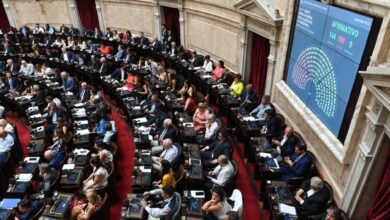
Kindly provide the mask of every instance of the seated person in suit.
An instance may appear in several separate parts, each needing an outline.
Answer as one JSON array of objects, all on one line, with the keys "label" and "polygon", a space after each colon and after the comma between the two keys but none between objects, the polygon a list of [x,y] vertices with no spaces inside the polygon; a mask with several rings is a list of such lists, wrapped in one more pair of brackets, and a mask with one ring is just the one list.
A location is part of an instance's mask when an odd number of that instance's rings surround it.
[{"label": "seated person in suit", "polygon": [[39,174],[36,179],[39,183],[37,190],[38,193],[43,193],[51,190],[51,185],[56,179],[58,172],[55,168],[50,167],[47,163],[41,163],[39,166]]},{"label": "seated person in suit", "polygon": [[235,211],[229,211],[224,215],[223,220],[239,220],[239,214]]},{"label": "seated person in suit", "polygon": [[93,99],[93,103],[96,109],[95,110],[92,114],[91,116],[92,121],[97,122],[99,122],[102,118],[106,118],[107,112],[108,111],[107,107],[101,99],[95,98]]},{"label": "seated person in suit", "polygon": [[279,137],[272,139],[272,143],[274,148],[273,150],[280,159],[281,162],[282,158],[291,156],[294,153],[296,144],[301,140],[294,135],[293,127],[289,126],[285,128],[285,129]]},{"label": "seated person in suit", "polygon": [[128,65],[132,64],[136,56],[136,53],[130,48],[132,47],[128,47],[126,50],[126,57],[124,59],[124,63]]},{"label": "seated person in suit", "polygon": [[149,115],[148,118],[147,124],[155,128],[149,133],[153,136],[162,132],[164,128],[163,125],[164,120],[169,117],[168,116],[166,113],[159,109],[157,109],[154,114],[155,115]]},{"label": "seated person in suit", "polygon": [[170,49],[168,53],[171,57],[175,57],[179,55],[179,52],[177,47],[176,42],[172,41],[171,44],[171,45]]},{"label": "seated person in suit", "polygon": [[159,109],[162,110],[162,105],[159,99],[158,100],[158,96],[157,94],[153,94],[151,98],[151,102],[149,104],[148,102],[147,109],[146,107],[145,113],[150,114],[154,114],[158,108]]},{"label": "seated person in suit", "polygon": [[279,121],[277,117],[275,117],[275,111],[272,109],[268,109],[264,112],[265,122],[265,127],[262,128],[261,131],[262,134],[266,135],[270,142],[272,138],[278,137],[282,130],[282,125],[280,119]]},{"label": "seated person in suit", "polygon": [[99,74],[105,76],[103,75],[107,75],[108,73],[108,63],[107,65],[106,59],[105,57],[101,57],[100,59]]},{"label": "seated person in suit", "polygon": [[90,159],[90,164],[93,169],[93,171],[89,177],[87,179],[83,181],[83,190],[84,194],[85,194],[90,191],[96,191],[100,196],[104,195],[103,191],[106,187],[108,183],[108,180],[109,174],[105,166],[102,162],[99,157],[94,157]]},{"label": "seated person in suit", "polygon": [[299,203],[297,206],[298,214],[303,218],[307,218],[308,215],[318,215],[325,211],[328,203],[330,199],[330,193],[328,188],[324,184],[322,180],[318,177],[313,177],[309,180],[306,180],[299,189],[296,193],[295,200]]},{"label": "seated person in suit", "polygon": [[90,98],[90,90],[86,82],[82,82],[81,85],[80,89],[76,96],[76,97],[79,101],[85,103],[83,102],[87,102]]},{"label": "seated person in suit", "polygon": [[172,140],[168,138],[162,141],[163,152],[160,155],[159,157],[155,156],[152,156],[153,166],[153,167],[156,171],[161,172],[162,170],[161,160],[166,160],[170,162],[172,162],[178,155],[178,148],[174,145],[172,144]]},{"label": "seated person in suit", "polygon": [[9,156],[11,151],[14,144],[14,137],[10,134],[2,127],[0,127],[0,165],[1,165],[7,162]]},{"label": "seated person in suit", "polygon": [[0,127],[4,128],[6,132],[12,135],[12,136],[16,135],[14,133],[14,127],[5,119],[0,119]]},{"label": "seated person in suit", "polygon": [[67,72],[63,71],[62,73],[61,71],[61,76],[63,88],[64,92],[73,92],[71,93],[76,94],[76,90],[77,90],[76,86],[76,82],[75,81]]},{"label": "seated person in suit", "polygon": [[62,48],[61,49],[60,61],[63,61],[67,63],[71,62],[73,58],[73,54],[64,47]]},{"label": "seated person in suit", "polygon": [[35,101],[35,105],[38,106],[42,106],[46,103],[45,98],[45,94],[43,90],[42,89],[41,90],[39,85],[35,84],[34,86],[33,84],[32,91],[31,95],[33,96],[33,100]]},{"label": "seated person in suit", "polygon": [[217,133],[219,129],[219,125],[214,114],[209,114],[207,118],[206,128],[204,136],[204,143],[209,144],[213,142],[217,137]]},{"label": "seated person in suit", "polygon": [[161,179],[157,181],[154,181],[153,184],[156,187],[158,187],[162,189],[164,186],[169,185],[173,187],[174,188],[176,184],[176,181],[169,161],[165,160],[162,160],[161,163],[162,166]]},{"label": "seated person in suit", "polygon": [[244,87],[244,85],[241,79],[242,79],[242,76],[239,74],[235,74],[233,83],[232,83],[229,88],[231,96],[232,95],[236,98],[240,97],[243,91]]},{"label": "seated person in suit", "polygon": [[164,200],[163,204],[161,208],[151,208],[145,200],[142,200],[141,203],[142,206],[149,215],[154,218],[158,218],[161,220],[169,220],[173,219],[173,217],[176,211],[182,207],[179,207],[180,199],[181,198],[176,198],[181,195],[177,193],[175,193],[175,189],[172,186],[168,185],[161,188],[163,189],[158,189],[143,193],[146,195],[161,195],[161,196]]},{"label": "seated person in suit", "polygon": [[207,192],[211,189],[213,185],[224,186],[226,185],[227,181],[231,178],[234,173],[234,168],[230,161],[228,157],[222,154],[218,158],[218,166],[216,166],[214,170],[209,172],[207,176],[208,179],[206,180],[205,187],[205,191]]},{"label": "seated person in suit", "polygon": [[151,46],[151,50],[154,52],[161,52],[162,48],[161,42],[159,41],[157,37],[155,37],[153,41]]},{"label": "seated person in suit", "polygon": [[97,57],[96,56],[96,55],[91,55],[90,59],[87,64],[89,68],[91,68],[97,70],[99,69],[100,63],[100,59],[99,61]]},{"label": "seated person in suit", "polygon": [[312,164],[312,162],[311,158],[307,152],[307,147],[305,143],[301,142],[299,142],[295,147],[295,153],[290,156],[292,157],[286,157],[284,160],[284,164],[281,164],[280,169],[281,167],[282,179],[284,181],[289,182],[291,178],[298,177],[304,177],[307,172]]},{"label": "seated person in suit", "polygon": [[165,118],[163,122],[163,127],[154,137],[155,140],[158,140],[158,144],[160,145],[154,146],[152,148],[152,154],[157,154],[162,152],[163,151],[163,147],[161,145],[162,141],[168,138],[172,140],[173,141],[175,141],[177,136],[177,129],[173,126],[172,121],[170,118]]},{"label": "seated person in suit", "polygon": [[7,59],[6,64],[6,70],[7,70],[12,73],[15,74],[19,73],[20,68],[19,64],[15,63],[14,62],[12,59]]},{"label": "seated person in suit", "polygon": [[316,216],[314,219],[317,220],[343,220],[342,215],[342,211],[338,208],[333,206],[329,208],[326,211],[321,214]]},{"label": "seated person in suit", "polygon": [[212,75],[212,79],[216,81],[217,81],[223,77],[225,69],[224,62],[223,60],[219,60],[217,64],[215,69],[213,70]]},{"label": "seated person in suit", "polygon": [[120,66],[120,68],[115,69],[115,71],[111,74],[111,78],[113,78],[117,80],[118,81],[123,83],[127,78],[127,74],[126,65],[125,63],[121,63]]},{"label": "seated person in suit", "polygon": [[211,191],[212,192],[211,196],[211,200],[205,202],[203,206],[202,207],[202,211],[206,213],[205,220],[222,220],[225,214],[233,209],[227,201],[225,190],[220,186],[214,186]]},{"label": "seated person in suit", "polygon": [[216,166],[218,163],[218,158],[220,155],[224,155],[229,158],[232,147],[228,139],[228,133],[225,131],[220,131],[218,135],[218,140],[214,141],[211,145],[207,146],[200,150],[202,159],[202,163],[204,168],[208,168]]},{"label": "seated person in suit", "polygon": [[139,42],[138,40],[138,42],[140,47],[145,47],[149,45],[149,42],[148,37],[147,39],[144,35],[144,32],[140,32]]},{"label": "seated person in suit", "polygon": [[93,35],[94,38],[98,38],[98,39],[104,36],[103,35],[103,34],[98,27],[95,27]]},{"label": "seated person in suit", "polygon": [[8,43],[5,43],[3,44],[4,48],[3,50],[4,54],[10,55],[15,54],[15,53],[14,49],[10,47]]},{"label": "seated person in suit", "polygon": [[245,110],[245,112],[251,112],[255,107],[257,99],[257,95],[256,94],[253,90],[253,85],[251,84],[247,84],[245,88],[245,89],[241,95],[240,100],[241,102],[240,109]]},{"label": "seated person in suit", "polygon": [[196,51],[192,51],[192,58],[191,62],[193,67],[199,67],[203,66],[204,62],[204,58],[202,56],[198,56],[197,52]]},{"label": "seated person in suit", "polygon": [[58,169],[62,162],[65,156],[65,153],[57,149],[53,150],[48,150],[44,152],[44,158],[48,161],[48,165],[52,168]]},{"label": "seated person in suit", "polygon": [[266,95],[262,97],[261,102],[257,107],[250,112],[251,117],[252,116],[255,116],[255,118],[261,120],[265,120],[264,113],[267,109],[272,109],[271,105],[269,104],[270,102],[270,96]]},{"label": "seated person in suit", "polygon": [[57,120],[60,118],[64,119],[62,120],[67,120],[67,115],[65,111],[60,107],[57,107],[56,103],[54,101],[49,104],[48,117],[47,119],[48,127],[49,138],[51,138],[50,134],[53,132],[57,125]]},{"label": "seated person in suit", "polygon": [[97,193],[93,191],[90,191],[86,193],[86,197],[87,203],[82,204],[74,207],[71,211],[71,220],[86,220],[91,218],[93,214],[102,204],[102,199]]},{"label": "seated person in suit", "polygon": [[23,220],[29,220],[37,214],[45,204],[44,200],[38,200],[32,201],[28,199],[24,199],[19,202],[17,207],[18,209],[18,216],[14,219]]},{"label": "seated person in suit", "polygon": [[7,71],[5,74],[6,78],[4,80],[4,84],[5,86],[8,90],[20,92],[22,88],[22,85],[18,78],[14,77],[13,77],[11,72]]}]

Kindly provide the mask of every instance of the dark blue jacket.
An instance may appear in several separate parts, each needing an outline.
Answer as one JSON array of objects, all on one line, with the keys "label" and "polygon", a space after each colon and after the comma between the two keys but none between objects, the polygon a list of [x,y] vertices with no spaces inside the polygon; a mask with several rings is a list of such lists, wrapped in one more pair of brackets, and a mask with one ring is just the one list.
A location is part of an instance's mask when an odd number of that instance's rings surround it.
[{"label": "dark blue jacket", "polygon": [[290,168],[288,165],[284,164],[281,166],[282,178],[283,181],[289,182],[290,179],[294,177],[304,177],[306,173],[309,169],[312,163],[311,158],[307,152],[300,159],[296,161],[296,159],[300,156],[296,153],[295,152],[292,156],[291,154],[290,160],[294,163],[293,164]]},{"label": "dark blue jacket", "polygon": [[60,151],[54,151],[55,153],[54,158],[51,159],[49,163],[49,166],[56,169],[59,167],[65,156],[64,152]]},{"label": "dark blue jacket", "polygon": [[19,216],[20,220],[28,220],[32,218],[34,216],[40,211],[44,204],[44,201],[42,200],[37,200],[33,202],[32,201],[32,205],[30,209],[26,212],[20,214]]}]

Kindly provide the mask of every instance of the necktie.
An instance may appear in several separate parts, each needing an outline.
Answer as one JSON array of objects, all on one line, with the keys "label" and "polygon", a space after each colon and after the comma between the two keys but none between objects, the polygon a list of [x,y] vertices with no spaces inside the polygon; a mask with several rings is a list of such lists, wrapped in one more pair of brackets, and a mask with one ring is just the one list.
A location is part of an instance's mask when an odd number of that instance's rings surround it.
[{"label": "necktie", "polygon": [[121,70],[121,81],[124,81],[124,72],[125,71]]},{"label": "necktie", "polygon": [[104,64],[103,63],[100,69],[100,73],[102,73],[103,68]]},{"label": "necktie", "polygon": [[15,88],[13,88],[12,79],[10,78],[8,79],[10,87],[11,90]]},{"label": "necktie", "polygon": [[167,132],[167,129],[164,129],[160,136],[160,140],[163,140],[164,137]]},{"label": "necktie", "polygon": [[80,97],[80,100],[83,100],[85,92],[85,90],[82,90]]}]

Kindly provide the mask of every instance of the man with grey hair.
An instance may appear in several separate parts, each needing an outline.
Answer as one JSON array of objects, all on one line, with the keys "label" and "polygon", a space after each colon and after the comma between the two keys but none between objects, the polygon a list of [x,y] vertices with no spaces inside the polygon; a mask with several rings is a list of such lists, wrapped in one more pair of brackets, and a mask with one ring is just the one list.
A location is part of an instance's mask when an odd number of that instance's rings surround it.
[{"label": "man with grey hair", "polygon": [[214,114],[209,114],[207,118],[205,135],[204,134],[204,139],[209,141],[207,142],[209,143],[205,143],[208,144],[215,140],[217,136],[217,133],[219,128],[219,124],[215,121],[216,118]]},{"label": "man with grey hair", "polygon": [[31,94],[33,97],[34,103],[35,101],[35,106],[43,106],[41,105],[45,104],[45,95],[44,91],[41,90],[39,85],[35,84],[34,83]]},{"label": "man with grey hair", "polygon": [[101,56],[100,61],[99,74],[102,75],[107,75],[108,73],[108,63],[107,65],[106,60],[103,56],[102,58]]},{"label": "man with grey hair", "polygon": [[63,71],[62,73],[61,71],[61,76],[63,88],[64,92],[72,92],[74,95],[76,90],[76,85],[75,81],[67,72]]},{"label": "man with grey hair", "polygon": [[81,102],[87,102],[90,98],[90,89],[89,89],[87,84],[86,82],[82,82],[81,85],[81,87],[79,91],[76,96],[77,99]]},{"label": "man with grey hair", "polygon": [[14,133],[14,129],[12,125],[8,123],[8,121],[4,119],[0,119],[0,127],[4,128],[6,132],[10,133]]},{"label": "man with grey hair", "polygon": [[324,182],[320,178],[315,176],[310,179],[305,181],[297,192],[296,191],[295,200],[300,204],[297,206],[298,214],[304,217],[308,215],[318,215],[325,211],[327,205],[331,198],[330,192],[328,187],[324,186]]},{"label": "man with grey hair", "polygon": [[174,127],[171,119],[170,118],[166,118],[163,122],[163,129],[162,131],[157,133],[154,137],[155,140],[157,140],[152,148],[152,154],[157,154],[162,152],[163,151],[163,147],[161,145],[162,141],[169,138],[170,139],[173,141],[175,141],[176,140],[177,132],[176,128]]},{"label": "man with grey hair", "polygon": [[153,164],[153,168],[159,172],[163,171],[162,170],[161,160],[166,160],[170,162],[170,163],[177,157],[178,153],[178,148],[174,145],[172,144],[172,140],[168,138],[162,141],[163,152],[161,153],[159,157],[153,156],[152,157]]},{"label": "man with grey hair", "polygon": [[7,59],[6,63],[6,67],[11,73],[16,74],[19,72],[20,66],[11,59]]},{"label": "man with grey hair", "polygon": [[0,165],[2,165],[7,162],[8,159],[10,155],[10,153],[14,144],[14,138],[2,127],[0,127]]},{"label": "man with grey hair", "polygon": [[35,71],[34,65],[30,63],[26,63],[28,62],[25,60],[21,60],[21,64],[20,68],[19,73],[25,75],[33,75],[34,73],[34,69]]}]

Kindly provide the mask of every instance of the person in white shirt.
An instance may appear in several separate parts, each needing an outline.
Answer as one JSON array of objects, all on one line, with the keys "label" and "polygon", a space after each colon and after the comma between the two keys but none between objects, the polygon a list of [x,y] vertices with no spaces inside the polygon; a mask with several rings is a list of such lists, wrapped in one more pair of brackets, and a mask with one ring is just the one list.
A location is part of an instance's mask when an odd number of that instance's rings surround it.
[{"label": "person in white shirt", "polygon": [[0,127],[0,165],[1,165],[7,162],[10,152],[14,144],[14,139],[4,128]]},{"label": "person in white shirt", "polygon": [[[218,166],[212,171],[210,171],[207,177],[208,178],[210,179],[213,185],[225,186],[225,185],[229,179],[230,179],[234,172],[234,170],[233,166],[230,161],[229,158],[224,155],[220,155],[218,158]],[[206,182],[205,187],[207,187],[207,183]]]},{"label": "person in white shirt", "polygon": [[163,204],[161,208],[155,207],[157,208],[151,208],[145,200],[142,200],[141,203],[142,206],[145,210],[152,218],[148,218],[150,219],[171,220],[178,209],[182,209],[179,207],[180,199],[180,194],[176,193],[175,194],[175,190],[171,185],[167,185],[162,188],[163,189],[158,189],[150,191],[145,192],[144,195],[161,195],[161,196],[164,200]]},{"label": "person in white shirt", "polygon": [[22,60],[21,63],[21,65],[19,73],[26,75],[33,75],[35,70],[34,65],[30,63],[27,63],[26,60]]},{"label": "person in white shirt", "polygon": [[9,133],[14,133],[14,129],[12,125],[8,123],[8,121],[4,119],[0,119],[0,127],[3,127],[5,130],[6,131]]},{"label": "person in white shirt", "polygon": [[260,120],[265,120],[264,114],[267,109],[272,109],[271,105],[270,104],[270,96],[266,95],[264,96],[263,96],[260,104],[254,109],[250,112],[250,115],[255,117]]},{"label": "person in white shirt", "polygon": [[214,141],[216,139],[218,130],[219,129],[219,125],[218,124],[215,120],[215,115],[213,114],[209,114],[207,119],[205,135],[204,134],[204,139],[210,141]]},{"label": "person in white shirt", "polygon": [[153,156],[152,157],[153,164],[153,168],[159,172],[161,172],[162,168],[161,161],[165,159],[171,162],[177,157],[178,151],[177,147],[172,144],[172,140],[168,138],[162,141],[163,151],[160,155],[159,157]]},{"label": "person in white shirt", "polygon": [[211,60],[210,61],[210,57],[211,56],[207,55],[206,54],[204,63],[201,69],[205,71],[206,72],[212,72],[213,68],[213,64]]}]

